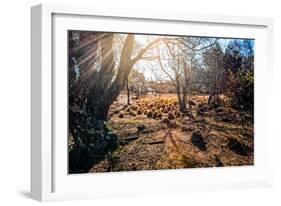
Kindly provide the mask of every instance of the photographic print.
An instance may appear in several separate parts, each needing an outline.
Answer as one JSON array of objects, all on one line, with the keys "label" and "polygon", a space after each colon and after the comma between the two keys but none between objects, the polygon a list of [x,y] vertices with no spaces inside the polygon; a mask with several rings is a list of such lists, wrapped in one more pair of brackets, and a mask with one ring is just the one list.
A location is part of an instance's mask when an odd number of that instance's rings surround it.
[{"label": "photographic print", "polygon": [[200,36],[188,36],[122,33],[69,30],[68,35],[68,167],[68,174],[112,172],[216,167],[239,166],[254,165],[254,39],[229,38]]}]

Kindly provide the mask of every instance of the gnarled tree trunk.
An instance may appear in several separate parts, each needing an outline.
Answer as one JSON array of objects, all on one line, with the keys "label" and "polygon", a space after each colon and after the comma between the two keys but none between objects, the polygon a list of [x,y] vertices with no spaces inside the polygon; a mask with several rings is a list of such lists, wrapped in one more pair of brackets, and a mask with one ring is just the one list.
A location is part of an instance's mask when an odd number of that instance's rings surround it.
[{"label": "gnarled tree trunk", "polygon": [[[118,67],[116,69],[113,51],[113,41],[114,33],[78,32],[80,39],[74,38],[74,31],[70,31],[69,34],[69,118],[69,130],[74,139],[76,148],[83,148],[84,153],[90,156],[94,153],[106,153],[114,138],[109,136],[109,132],[104,122],[107,121],[109,109],[111,105],[117,98],[125,86],[125,83],[134,64],[141,59],[144,53],[160,40],[152,42],[142,49],[139,52],[133,59],[131,55],[133,50],[135,36],[132,34],[128,34],[125,39],[121,53]],[[100,61],[100,69],[93,68],[96,61]]]},{"label": "gnarled tree trunk", "polygon": [[[75,142],[76,151],[81,151],[77,157],[73,158],[78,160],[86,156],[101,155],[116,147],[116,143],[117,139],[109,135],[109,132],[104,122],[107,120],[109,109],[114,100],[116,99],[125,85],[126,80],[132,67],[131,58],[132,48],[133,50],[134,35],[127,35],[121,54],[120,63],[117,72],[117,76],[113,82],[115,63],[113,51],[113,33],[104,33],[80,32],[80,38],[78,43],[74,41],[70,33],[69,40],[69,115],[69,130]],[[94,63],[100,58],[100,69],[93,68]]]}]

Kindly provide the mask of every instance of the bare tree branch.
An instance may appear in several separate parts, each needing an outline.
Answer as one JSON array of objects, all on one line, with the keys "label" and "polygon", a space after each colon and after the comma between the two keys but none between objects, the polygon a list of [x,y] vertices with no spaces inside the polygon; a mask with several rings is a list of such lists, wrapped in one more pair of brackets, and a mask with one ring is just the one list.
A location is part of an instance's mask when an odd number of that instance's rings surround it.
[{"label": "bare tree branch", "polygon": [[144,54],[149,50],[153,48],[158,45],[161,41],[164,42],[169,40],[171,39],[166,37],[163,37],[156,39],[148,44],[146,47],[142,48],[136,56],[137,57],[135,57],[131,60],[132,64],[134,64],[141,59],[142,59]]}]

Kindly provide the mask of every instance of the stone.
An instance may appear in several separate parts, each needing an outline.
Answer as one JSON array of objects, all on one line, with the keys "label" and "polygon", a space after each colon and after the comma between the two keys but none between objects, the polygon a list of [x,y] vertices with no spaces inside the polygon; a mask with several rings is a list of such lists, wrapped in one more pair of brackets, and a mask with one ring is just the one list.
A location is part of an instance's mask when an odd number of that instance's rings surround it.
[{"label": "stone", "polygon": [[225,116],[221,118],[221,121],[226,122],[228,123],[233,121],[232,117],[228,116]]},{"label": "stone", "polygon": [[174,114],[171,112],[169,112],[168,115],[168,119],[170,120],[174,120],[176,118]]},{"label": "stone", "polygon": [[215,112],[220,113],[224,111],[222,107],[218,107],[220,108],[215,109]]},{"label": "stone", "polygon": [[154,112],[150,111],[147,113],[147,117],[150,118],[152,117],[153,113]]},{"label": "stone", "polygon": [[160,113],[158,113],[157,118],[159,118],[161,121],[162,117],[162,114]]},{"label": "stone", "polygon": [[170,123],[170,120],[168,118],[164,118],[162,122],[168,124]]},{"label": "stone", "polygon": [[132,104],[131,109],[135,111],[138,110],[138,106],[134,105],[133,106]]},{"label": "stone", "polygon": [[200,131],[196,131],[192,133],[191,140],[192,144],[202,151],[206,151],[207,150],[206,145],[207,144],[204,140],[202,134],[201,135]]},{"label": "stone", "polygon": [[183,132],[191,132],[192,131],[192,127],[188,126],[184,126],[184,124],[181,129]]},{"label": "stone", "polygon": [[136,117],[136,113],[132,111],[128,114],[134,117],[135,115]]},{"label": "stone", "polygon": [[188,104],[191,106],[195,106],[196,104],[194,101],[190,100],[189,99]]},{"label": "stone", "polygon": [[197,110],[197,114],[200,115],[205,115],[206,111],[207,113],[208,107],[205,105],[200,105]]},{"label": "stone", "polygon": [[234,138],[230,138],[227,145],[229,149],[237,154],[242,156],[246,156],[248,155],[248,151],[251,149],[245,145],[241,143],[236,139]]},{"label": "stone", "polygon": [[140,125],[138,126],[137,127],[138,131],[136,132],[143,132],[141,131],[145,130],[146,126],[144,125]]},{"label": "stone", "polygon": [[218,96],[212,96],[214,97],[210,99],[209,97],[209,102],[208,100],[210,107],[215,109],[220,107],[223,103],[222,99]]},{"label": "stone", "polygon": [[207,122],[206,119],[202,118],[198,118],[197,120],[196,118],[196,122],[200,124],[203,124]]},{"label": "stone", "polygon": [[108,131],[105,137],[105,140],[110,141],[114,140],[117,136],[114,132],[110,131]]},{"label": "stone", "polygon": [[170,123],[168,123],[168,127],[171,128],[176,128],[177,127],[177,123],[174,121],[170,121]]}]

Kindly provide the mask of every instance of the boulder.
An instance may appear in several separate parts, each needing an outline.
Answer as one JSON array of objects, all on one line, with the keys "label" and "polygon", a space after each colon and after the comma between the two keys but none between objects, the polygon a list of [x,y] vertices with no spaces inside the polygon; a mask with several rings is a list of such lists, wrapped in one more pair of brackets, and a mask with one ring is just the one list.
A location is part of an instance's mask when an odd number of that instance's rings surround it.
[{"label": "boulder", "polygon": [[150,118],[153,116],[153,112],[152,111],[148,111],[147,113],[147,117]]},{"label": "boulder", "polygon": [[243,156],[247,156],[250,149],[250,148],[245,145],[241,143],[236,139],[234,138],[230,138],[227,145],[229,149],[239,155]]},{"label": "boulder", "polygon": [[192,127],[183,125],[181,129],[183,132],[190,132],[194,129]]},{"label": "boulder", "polygon": [[196,104],[194,101],[190,100],[189,99],[188,104],[191,106],[195,106]]},{"label": "boulder", "polygon": [[144,125],[140,125],[138,126],[137,127],[138,131],[136,132],[143,132],[141,131],[145,130],[146,126]]},{"label": "boulder", "polygon": [[239,118],[235,115],[225,115],[221,117],[221,121],[229,123],[235,123],[239,121]]},{"label": "boulder", "polygon": [[204,115],[208,110],[208,109],[207,105],[200,105],[197,110],[197,114],[200,115]]},{"label": "boulder", "polygon": [[108,151],[112,151],[118,148],[119,144],[118,143],[118,138],[116,134],[113,131],[109,130],[94,130],[93,128],[88,132],[89,136],[89,140],[88,151],[89,156],[102,155],[106,154]]},{"label": "boulder", "polygon": [[171,121],[167,124],[169,128],[176,128],[177,127],[177,123],[175,121]]},{"label": "boulder", "polygon": [[168,124],[170,123],[170,120],[168,118],[164,118],[162,122]]},{"label": "boulder", "polygon": [[176,118],[174,114],[171,112],[169,112],[168,115],[168,119],[170,120],[174,120]]},{"label": "boulder", "polygon": [[157,118],[161,120],[162,118],[162,114],[160,113],[158,113]]},{"label": "boulder", "polygon": [[224,111],[222,107],[219,107],[216,109],[215,110],[216,113],[220,113]]},{"label": "boulder", "polygon": [[192,133],[191,140],[192,144],[202,151],[206,151],[207,150],[206,145],[207,143],[205,142],[203,137],[201,133],[199,132],[201,131],[196,131]]},{"label": "boulder", "polygon": [[199,124],[203,124],[207,122],[206,119],[202,118],[198,118],[197,120],[196,118],[196,122]]},{"label": "boulder", "polygon": [[215,109],[218,108],[223,105],[223,100],[218,96],[213,96],[211,99],[210,96],[208,102],[212,109],[213,108]]}]

